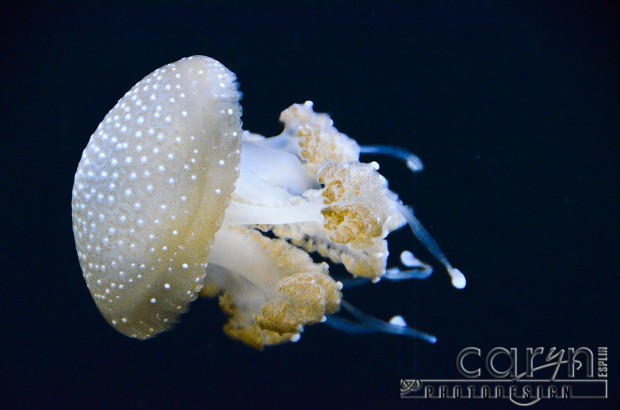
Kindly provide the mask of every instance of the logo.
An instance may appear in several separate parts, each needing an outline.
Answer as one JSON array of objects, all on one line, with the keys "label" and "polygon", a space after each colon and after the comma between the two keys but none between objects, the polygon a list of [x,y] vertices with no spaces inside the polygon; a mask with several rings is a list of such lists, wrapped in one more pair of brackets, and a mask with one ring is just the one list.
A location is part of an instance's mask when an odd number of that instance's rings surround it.
[{"label": "logo", "polygon": [[567,399],[608,399],[608,347],[599,347],[593,350],[587,347],[549,348],[539,347],[520,350],[516,348],[496,347],[486,352],[476,347],[466,347],[460,351],[456,358],[456,368],[462,379],[403,379],[400,383],[401,399],[505,399],[518,406],[531,406],[542,400]]}]

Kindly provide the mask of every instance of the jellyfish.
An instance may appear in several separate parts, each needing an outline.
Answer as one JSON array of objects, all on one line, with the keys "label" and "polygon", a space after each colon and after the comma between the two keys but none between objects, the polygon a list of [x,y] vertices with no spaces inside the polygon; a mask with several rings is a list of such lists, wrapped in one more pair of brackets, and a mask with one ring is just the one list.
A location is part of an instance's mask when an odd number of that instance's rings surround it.
[{"label": "jellyfish", "polygon": [[[343,284],[330,275],[328,262],[342,265],[354,277],[376,282],[380,279],[397,280],[426,277],[432,269],[407,252],[401,257],[405,269],[387,267],[388,248],[386,236],[407,224],[422,243],[443,263],[456,288],[465,286],[464,276],[452,266],[412,212],[388,187],[387,181],[378,171],[378,164],[360,162],[360,154],[373,153],[402,159],[414,171],[422,168],[419,158],[401,148],[378,146],[361,147],[352,139],[337,130],[328,115],[314,112],[312,103],[294,104],[280,114],[284,132],[269,138],[242,130],[240,96],[235,75],[215,59],[195,55],[161,67],[141,80],[118,101],[93,133],[79,161],[72,192],[72,220],[77,253],[87,287],[104,319],[120,333],[143,341],[172,328],[198,296],[216,297],[228,320],[223,329],[227,335],[257,349],[298,340],[305,326],[327,321],[332,327],[353,333],[384,332],[419,337],[432,342],[435,337],[408,327],[400,316],[384,322],[365,313],[342,299]],[[336,315],[342,308],[355,320]]]}]

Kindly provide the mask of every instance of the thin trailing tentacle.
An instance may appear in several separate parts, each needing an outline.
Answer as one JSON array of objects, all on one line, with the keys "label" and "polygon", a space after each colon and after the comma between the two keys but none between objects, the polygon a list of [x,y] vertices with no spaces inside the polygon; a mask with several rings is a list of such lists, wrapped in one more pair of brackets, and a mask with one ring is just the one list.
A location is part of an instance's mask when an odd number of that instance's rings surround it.
[{"label": "thin trailing tentacle", "polygon": [[[385,274],[380,277],[381,280],[385,280],[395,282],[410,280],[423,280],[428,278],[433,272],[433,268],[430,265],[424,264],[421,266],[404,270],[396,267],[388,268]],[[349,279],[341,279],[340,281],[343,285],[343,289],[347,290],[371,283],[371,280],[364,278],[351,278]]]},{"label": "thin trailing tentacle", "polygon": [[406,219],[413,233],[418,239],[433,255],[437,260],[443,264],[451,278],[452,284],[455,288],[461,289],[466,286],[466,279],[462,272],[452,266],[443,252],[427,230],[415,216],[411,208],[399,203],[398,208],[401,213]]},{"label": "thin trailing tentacle", "polygon": [[401,263],[409,269],[403,270],[397,267],[388,268],[385,274],[380,278],[392,281],[401,281],[413,279],[420,280],[428,278],[433,273],[433,268],[429,265],[419,260],[409,251],[406,250],[401,253],[400,257]]},{"label": "thin trailing tentacle", "polygon": [[407,167],[413,172],[419,172],[423,170],[423,164],[420,158],[416,155],[401,147],[388,145],[368,145],[364,146],[360,146],[360,154],[373,154],[389,156],[399,159],[405,162]]},{"label": "thin trailing tentacle", "polygon": [[380,320],[363,312],[343,299],[340,305],[351,314],[358,322],[354,322],[339,316],[329,316],[326,322],[328,325],[337,330],[356,335],[374,333],[386,333],[420,339],[433,344],[437,341],[436,337],[425,332],[407,326],[400,317],[392,323]]}]

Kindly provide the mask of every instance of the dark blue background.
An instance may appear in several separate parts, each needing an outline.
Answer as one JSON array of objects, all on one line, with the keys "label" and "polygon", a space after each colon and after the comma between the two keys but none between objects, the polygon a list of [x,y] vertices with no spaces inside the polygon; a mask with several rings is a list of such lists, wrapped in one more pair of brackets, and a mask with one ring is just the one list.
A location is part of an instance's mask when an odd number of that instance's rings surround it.
[{"label": "dark blue background", "polygon": [[[618,187],[620,7],[614,2],[383,2],[361,6],[354,2],[249,6],[236,2],[159,2],[149,6],[139,3],[117,7],[14,3],[1,8],[0,32],[2,223],[2,335],[0,401],[11,408],[46,407],[142,408],[195,406],[213,408],[515,408],[504,401],[400,401],[400,378],[457,378],[454,359],[463,347],[586,347],[609,346],[611,361],[611,400],[560,403],[577,408],[612,408],[617,399]],[[313,99],[316,110],[329,112],[339,129],[364,144],[397,144],[418,153],[427,169],[413,178],[399,165],[380,161],[393,189],[409,202],[456,266],[466,273],[469,285],[462,291],[454,290],[442,270],[423,283],[380,284],[350,291],[344,296],[359,307],[384,319],[400,313],[415,325],[439,336],[436,345],[383,335],[351,337],[322,326],[307,327],[299,343],[256,352],[223,336],[221,329],[224,319],[213,301],[196,301],[175,330],[143,343],[123,337],[103,322],[84,284],[74,248],[70,216],[71,186],[80,155],[95,127],[126,90],[155,68],[192,54],[206,54],[219,60],[238,75],[243,93],[244,128],[269,135],[279,133],[278,113],[292,103]],[[429,259],[405,231],[393,237],[393,252],[410,247]],[[536,408],[559,408],[559,402],[542,402]]]}]

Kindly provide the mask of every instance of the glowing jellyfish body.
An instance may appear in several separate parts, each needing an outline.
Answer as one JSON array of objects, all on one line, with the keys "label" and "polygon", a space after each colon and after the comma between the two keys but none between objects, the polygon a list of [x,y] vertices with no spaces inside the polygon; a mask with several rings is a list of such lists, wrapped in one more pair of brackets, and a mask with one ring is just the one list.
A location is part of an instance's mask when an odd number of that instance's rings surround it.
[{"label": "glowing jellyfish body", "polygon": [[[341,300],[341,284],[330,277],[327,263],[314,263],[307,252],[317,252],[333,262],[342,263],[352,275],[377,281],[381,276],[391,279],[428,275],[430,269],[410,255],[403,262],[411,271],[386,270],[388,233],[408,222],[418,237],[442,260],[454,278],[459,276],[408,208],[403,206],[377,170],[378,166],[359,162],[360,148],[356,142],[337,131],[328,115],[314,113],[311,103],[293,105],[282,113],[283,133],[270,139],[241,130],[239,95],[234,74],[212,58],[195,56],[164,66],[144,78],[129,91],[105,117],[85,148],[75,178],[72,203],[73,228],[79,259],[86,283],[102,315],[120,333],[143,340],[170,328],[198,295],[220,296],[220,305],[229,318],[224,331],[230,336],[256,348],[298,339],[305,325],[321,322],[344,305],[358,320],[363,328],[402,334],[415,332],[399,320],[390,324],[366,316]],[[366,150],[402,157],[413,167],[421,165],[415,156],[374,148]],[[334,327],[353,330],[352,323],[334,320]]]}]

